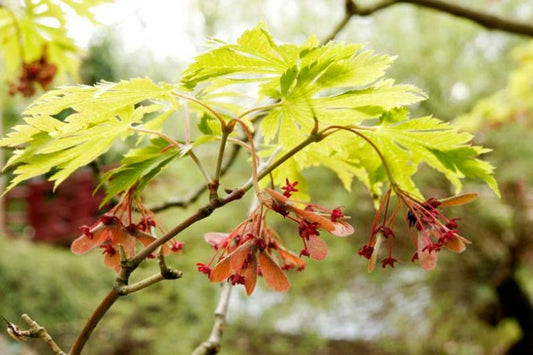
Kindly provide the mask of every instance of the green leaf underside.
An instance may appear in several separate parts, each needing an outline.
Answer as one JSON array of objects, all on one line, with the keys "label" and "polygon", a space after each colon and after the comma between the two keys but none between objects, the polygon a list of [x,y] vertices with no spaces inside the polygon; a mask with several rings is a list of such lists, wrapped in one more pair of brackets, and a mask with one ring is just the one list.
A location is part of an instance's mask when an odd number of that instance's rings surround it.
[{"label": "green leaf underside", "polygon": [[169,147],[169,143],[163,139],[158,138],[150,141],[148,146],[132,150],[125,155],[121,162],[121,166],[109,171],[104,174],[100,185],[107,183],[105,191],[105,197],[102,203],[103,205],[116,195],[135,187],[136,193],[140,193],[152,179],[153,179],[176,157],[180,155],[180,151],[173,147]]},{"label": "green leaf underside", "polygon": [[456,127],[431,117],[423,117],[380,126],[373,130],[364,133],[381,151],[395,180],[401,188],[417,196],[421,196],[411,178],[416,171],[419,164],[423,162],[443,174],[455,186],[456,194],[460,192],[462,185],[461,180],[465,177],[484,180],[498,195],[499,193],[496,182],[492,176],[493,168],[486,162],[475,158],[480,155],[490,150],[468,144],[472,138],[471,134],[458,132]]},{"label": "green leaf underside", "polygon": [[[431,117],[424,117],[410,120],[396,121],[392,124],[379,126],[359,131],[373,142],[382,154],[396,183],[404,190],[421,199],[424,199],[412,179],[421,163],[425,163],[443,174],[454,186],[457,194],[461,191],[463,178],[482,179],[499,195],[497,183],[492,175],[493,167],[488,163],[478,159],[479,155],[490,151],[484,148],[468,145],[472,137],[469,133],[459,133],[454,126]],[[354,178],[363,183],[375,197],[381,195],[380,186],[389,181],[380,157],[369,143],[351,132],[338,132],[319,144],[312,144],[289,160],[290,167],[276,173],[275,177],[279,176],[275,181],[281,185],[284,185],[283,175],[296,177],[294,171],[300,171],[311,166],[324,166],[336,173],[345,188],[349,190]]]}]

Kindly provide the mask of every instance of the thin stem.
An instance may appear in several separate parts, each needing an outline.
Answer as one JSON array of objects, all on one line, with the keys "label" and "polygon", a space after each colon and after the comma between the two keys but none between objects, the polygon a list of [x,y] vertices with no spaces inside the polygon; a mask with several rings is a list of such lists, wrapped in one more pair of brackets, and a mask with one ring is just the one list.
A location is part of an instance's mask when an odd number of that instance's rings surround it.
[{"label": "thin stem", "polygon": [[[214,179],[217,180],[227,172],[236,159],[240,145],[250,151],[250,147],[240,140],[231,138],[229,136],[229,132],[224,131],[221,138],[221,143],[219,150],[217,161],[217,165]],[[185,207],[196,201],[205,190],[207,190],[207,186],[202,184],[192,193],[187,198],[167,202],[148,208],[154,212],[158,212],[171,207]],[[278,104],[266,105],[248,110],[240,114],[237,118],[241,118],[254,112],[258,111],[271,109],[279,106],[279,102]],[[226,163],[223,166],[223,158],[227,141],[230,141],[238,145],[234,147],[230,156]]]},{"label": "thin stem", "polygon": [[472,21],[488,29],[499,30],[520,35],[533,36],[533,26],[529,23],[515,21],[465,7],[460,5],[445,1],[437,0],[385,0],[373,4],[369,6],[359,6],[355,0],[345,0],[345,12],[344,16],[329,35],[320,44],[325,44],[334,39],[348,24],[352,16],[356,15],[361,16],[368,16],[396,4],[404,3],[416,5],[428,8]]},{"label": "thin stem", "polygon": [[[259,181],[260,180],[271,173],[274,170],[293,156],[308,145],[312,143],[318,142],[324,138],[321,134],[315,133],[317,134],[312,134],[303,141],[293,148],[287,152],[281,157],[275,161],[270,165],[259,173],[257,177]],[[252,181],[243,186],[243,190],[248,191],[252,186]]]},{"label": "thin stem", "polygon": [[248,115],[251,113],[259,111],[270,110],[274,108],[278,107],[282,104],[280,103],[274,103],[276,104],[272,104],[263,106],[255,107],[243,112],[236,117],[237,119],[241,119],[247,115]]},{"label": "thin stem", "polygon": [[212,180],[209,174],[194,152],[193,153],[192,149],[189,149],[187,153],[196,164],[204,177],[207,183],[211,182]]},{"label": "thin stem", "polygon": [[185,124],[185,143],[188,145],[190,142],[190,116],[188,106],[186,102],[184,105]]},{"label": "thin stem", "polygon": [[233,164],[235,162],[239,152],[240,152],[240,146],[232,146],[232,150],[229,158],[224,165],[221,170],[220,175],[223,176],[227,173]]},{"label": "thin stem", "polygon": [[[328,136],[334,133],[339,130],[344,130],[352,133],[358,136],[367,142],[373,149],[379,157],[385,170],[387,176],[392,187],[398,186],[392,174],[388,164],[385,158],[380,150],[375,143],[363,134],[357,130],[351,127],[337,126],[328,126],[323,132],[324,137]],[[327,133],[326,131],[332,131]]]},{"label": "thin stem", "polygon": [[131,285],[127,285],[119,287],[117,291],[118,292],[120,296],[126,295],[131,293],[136,292],[152,285],[165,279],[162,275],[161,273],[157,273],[133,284]]},{"label": "thin stem", "polygon": [[258,166],[258,158],[255,150],[253,137],[250,131],[247,126],[242,120],[234,118],[229,122],[234,122],[240,124],[246,135],[248,139],[250,147],[250,152],[252,156],[252,183],[256,193],[259,197],[260,191],[258,180],[258,174],[257,170]]},{"label": "thin stem", "polygon": [[461,5],[439,0],[399,0],[397,2],[413,4],[429,8],[450,14],[451,15],[467,19],[472,21],[488,29],[500,30],[505,32],[529,36],[533,36],[533,26],[529,23],[515,21],[498,16],[493,15],[482,11],[478,11]]},{"label": "thin stem", "polygon": [[[229,282],[222,285],[222,289],[220,299],[215,311],[215,317],[220,321],[224,322],[228,307],[231,294],[232,286]],[[221,328],[222,324],[214,327],[210,337],[211,339],[215,338],[220,339],[222,332]]]},{"label": "thin stem", "polygon": [[[233,143],[238,146],[242,147],[248,151],[251,155],[255,156],[256,161],[259,161],[260,159],[258,155],[250,145],[241,140],[229,137],[228,140],[229,142]],[[257,166],[255,170],[259,172],[260,167],[261,166]],[[253,182],[254,177],[252,173],[252,177],[250,179],[251,182]]]},{"label": "thin stem", "polygon": [[380,2],[375,3],[369,6],[361,6],[357,4],[357,1],[353,0],[345,0],[345,10],[347,14],[353,15],[366,16],[400,2],[399,0],[384,0]]},{"label": "thin stem", "polygon": [[[136,127],[130,124],[129,127],[131,130],[143,133],[155,135],[160,137],[164,139],[180,151],[187,147],[182,145],[163,132],[152,130]],[[190,157],[195,163],[198,167],[207,182],[211,182],[211,178],[209,174],[191,148],[187,148],[187,153]]]},{"label": "thin stem", "polygon": [[[170,200],[166,202],[156,205],[146,207],[151,211],[155,213],[173,207],[186,207],[195,202],[196,202],[203,192],[207,190],[207,184],[203,184],[199,186],[184,199],[180,199]],[[237,159],[238,154],[240,151],[240,145],[233,145],[229,158],[223,166],[220,173],[221,176],[224,176]]]},{"label": "thin stem", "polygon": [[[162,247],[159,249],[158,256],[158,265],[160,270],[160,274],[164,279],[171,280],[177,279],[182,277],[183,273],[180,271],[175,270],[169,267],[168,266],[165,259],[165,249],[166,248]],[[154,238],[158,238],[155,232],[155,227],[151,227],[151,233]]]},{"label": "thin stem", "polygon": [[[211,201],[206,205],[197,210],[195,213],[161,237],[151,243],[142,250],[130,261],[134,268],[150,254],[159,247],[191,225],[209,216],[214,210],[223,206],[232,201],[240,199],[253,186],[253,182],[248,182],[240,188],[235,189],[223,199]],[[277,160],[258,174],[256,179],[260,180],[271,173],[275,169],[308,145],[312,143],[317,142],[325,137],[317,133],[313,133],[307,138],[299,144],[290,150]]]},{"label": "thin stem", "polygon": [[252,151],[250,145],[241,140],[236,138],[228,137],[228,141],[245,149],[249,152],[251,153]]},{"label": "thin stem", "polygon": [[[118,292],[121,296],[136,292],[148,287],[158,282],[165,280],[172,280],[181,278],[184,274],[180,271],[177,271],[168,267],[165,259],[163,247],[158,251],[158,265],[160,269],[160,272],[144,279],[131,285],[124,284],[118,288]],[[150,234],[153,238],[157,238],[155,231],[155,227],[151,227]],[[117,283],[120,285],[122,280],[118,279]]]},{"label": "thin stem", "polygon": [[67,355],[57,344],[50,335],[45,328],[40,325],[26,314],[22,314],[21,318],[27,323],[30,328],[27,330],[21,330],[14,324],[8,321],[5,317],[1,316],[7,324],[7,331],[11,337],[18,341],[23,341],[29,338],[38,338],[47,344],[56,355]]},{"label": "thin stem", "polygon": [[114,287],[105,297],[93,313],[78,336],[75,342],[70,350],[69,355],[79,355],[84,347],[92,332],[100,320],[120,296],[120,295]]},{"label": "thin stem", "polygon": [[335,39],[338,34],[346,27],[352,17],[352,14],[348,12],[345,12],[344,16],[341,20],[335,27],[331,33],[321,41],[320,45],[324,45],[331,41]]},{"label": "thin stem", "polygon": [[219,148],[219,153],[218,151],[216,170],[214,179],[218,181],[220,179],[222,167],[222,163],[224,155],[226,145],[228,137],[230,133],[229,131],[223,131]]},{"label": "thin stem", "polygon": [[184,146],[170,137],[170,136],[162,132],[143,128],[137,127],[130,124],[128,128],[134,131],[158,136],[159,137],[164,139],[177,149],[181,151],[182,150]]},{"label": "thin stem", "polygon": [[40,326],[37,322],[30,318],[27,314],[23,314],[22,317],[25,322],[29,325],[33,334],[31,335],[39,338],[49,345],[53,352],[57,355],[65,355],[66,353],[57,345],[53,339],[49,334],[44,327]]},{"label": "thin stem", "polygon": [[221,339],[223,334],[224,326],[226,322],[226,315],[231,294],[232,285],[227,282],[222,284],[222,289],[218,304],[214,312],[215,320],[211,333],[208,340],[199,345],[192,353],[192,355],[199,355],[216,354],[219,352],[221,344]]},{"label": "thin stem", "polygon": [[222,132],[223,131],[225,131],[227,127],[226,123],[222,116],[210,106],[192,96],[186,95],[177,91],[173,91],[174,95],[181,98],[195,103],[205,108],[216,117],[221,125]]},{"label": "thin stem", "polygon": [[169,269],[167,269],[165,273],[158,273],[148,277],[131,285],[127,285],[119,287],[117,291],[119,294],[121,296],[136,292],[148,287],[156,283],[164,280],[177,279],[181,278],[184,274],[182,272]]}]

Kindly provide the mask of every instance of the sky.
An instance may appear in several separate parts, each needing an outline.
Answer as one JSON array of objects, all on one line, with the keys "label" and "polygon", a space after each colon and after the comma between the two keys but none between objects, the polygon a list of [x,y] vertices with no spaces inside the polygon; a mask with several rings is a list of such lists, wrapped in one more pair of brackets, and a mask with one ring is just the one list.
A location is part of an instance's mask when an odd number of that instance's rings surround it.
[{"label": "sky", "polygon": [[[151,51],[156,62],[170,58],[186,61],[205,50],[207,28],[204,16],[199,10],[201,6],[197,0],[115,0],[111,3],[95,7],[93,12],[97,20],[105,26],[111,27],[122,41],[122,46],[126,53],[135,53],[141,50]],[[342,18],[343,0],[334,0],[317,2],[310,8],[295,0],[266,0],[262,2],[241,2],[237,0],[205,2],[206,6],[219,16],[223,16],[211,35],[229,42],[235,40],[243,31],[256,25],[258,21],[267,22],[273,35],[281,41],[299,42],[305,40],[309,34],[313,34],[321,38],[329,34],[331,28]],[[69,24],[70,34],[81,48],[86,48],[92,35],[98,30],[92,23],[75,17]],[[303,6],[309,18],[322,19],[325,23],[319,21],[312,26],[298,25],[301,20]],[[312,33],[302,33],[291,38],[291,33],[298,32],[304,28],[312,28]],[[364,27],[358,30],[364,32]],[[292,28],[286,24],[292,24]]]},{"label": "sky", "polygon": [[[94,9],[95,18],[103,25],[112,27],[116,31],[123,42],[122,44],[126,52],[134,53],[140,50],[147,50],[152,52],[155,60],[163,60],[167,58],[190,58],[197,54],[197,48],[193,40],[203,25],[203,17],[198,15],[194,18],[195,11],[191,11],[194,1],[190,0],[116,0],[112,3],[99,6]],[[82,48],[87,47],[91,37],[98,29],[94,24],[79,18],[69,23],[69,30],[70,34]]]}]

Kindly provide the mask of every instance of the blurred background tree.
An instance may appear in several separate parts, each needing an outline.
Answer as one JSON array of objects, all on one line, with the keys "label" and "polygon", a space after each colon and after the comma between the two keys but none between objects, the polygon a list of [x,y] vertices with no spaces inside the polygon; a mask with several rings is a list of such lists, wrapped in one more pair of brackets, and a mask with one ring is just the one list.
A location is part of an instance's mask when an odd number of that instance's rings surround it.
[{"label": "blurred background tree", "polygon": [[[409,4],[396,4],[366,17],[353,16],[337,35],[335,40],[365,44],[377,52],[399,56],[390,74],[400,82],[411,82],[427,91],[429,99],[415,108],[420,115],[431,114],[446,120],[453,120],[476,133],[476,142],[494,150],[489,157],[496,167],[503,196],[500,201],[482,186],[469,185],[466,190],[481,192],[476,203],[450,212],[462,216],[463,234],[474,242],[463,255],[442,255],[437,270],[427,273],[406,262],[391,270],[367,274],[365,260],[357,257],[357,249],[366,242],[370,229],[374,208],[368,193],[355,183],[352,193],[345,193],[336,177],[326,172],[311,169],[303,173],[310,180],[340,187],[312,197],[345,206],[357,231],[349,241],[329,239],[330,253],[324,263],[308,263],[307,272],[291,275],[292,288],[288,294],[274,294],[261,287],[251,298],[238,288],[231,301],[222,354],[429,354],[526,354],[533,348],[532,271],[532,194],[531,187],[533,146],[531,136],[533,57],[531,38],[489,30],[467,20]],[[80,73],[86,83],[143,76],[174,81],[194,53],[200,53],[206,36],[232,40],[244,29],[262,21],[268,24],[274,36],[285,41],[299,41],[312,34],[325,39],[345,16],[345,1],[326,0],[307,2],[268,0],[183,2],[182,33],[164,33],[169,49],[175,48],[175,58],[149,52],[146,37],[128,38],[120,21],[128,14],[135,14],[133,23],[149,34],[152,18],[168,21],[168,0],[142,7],[139,2],[117,2],[116,20],[93,36]],[[228,231],[247,209],[246,201],[241,201],[241,210],[229,209],[189,230],[183,237],[187,244],[187,252],[170,261],[185,272],[184,280],[158,286],[122,300],[104,320],[89,343],[86,354],[187,354],[209,334],[218,288],[195,271],[195,262],[208,259],[210,251],[201,238],[205,230]],[[108,289],[98,256],[74,257],[66,250],[0,238],[0,249],[6,251],[0,261],[0,313],[14,321],[23,310],[38,319],[63,344],[70,344],[85,318]],[[523,0],[471,0],[467,6],[485,12],[532,23],[533,3]],[[157,193],[148,198],[155,205],[168,198],[167,188],[182,180],[185,187],[193,180],[179,164],[168,170],[155,186]],[[419,177],[427,196],[445,197],[453,192],[442,176],[424,172]],[[47,351],[32,343],[25,347],[0,339],[0,352]],[[175,220],[187,212],[177,207],[161,212],[161,220]],[[24,269],[13,269],[14,260],[26,260]],[[379,1],[355,1],[359,5],[372,6]],[[406,247],[401,260],[411,258]]]}]

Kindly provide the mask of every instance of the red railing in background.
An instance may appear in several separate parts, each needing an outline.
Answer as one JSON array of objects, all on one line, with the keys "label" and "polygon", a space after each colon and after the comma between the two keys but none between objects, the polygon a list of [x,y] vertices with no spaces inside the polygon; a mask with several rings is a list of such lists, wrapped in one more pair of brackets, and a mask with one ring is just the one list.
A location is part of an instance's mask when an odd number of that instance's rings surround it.
[{"label": "red railing in background", "polygon": [[90,170],[86,169],[73,174],[54,191],[52,183],[44,179],[35,179],[22,186],[17,186],[5,195],[5,221],[7,233],[12,236],[21,236],[32,240],[60,244],[68,244],[80,234],[80,226],[93,224],[99,213],[99,205],[103,197],[102,192],[93,193],[95,186],[93,175]]}]

